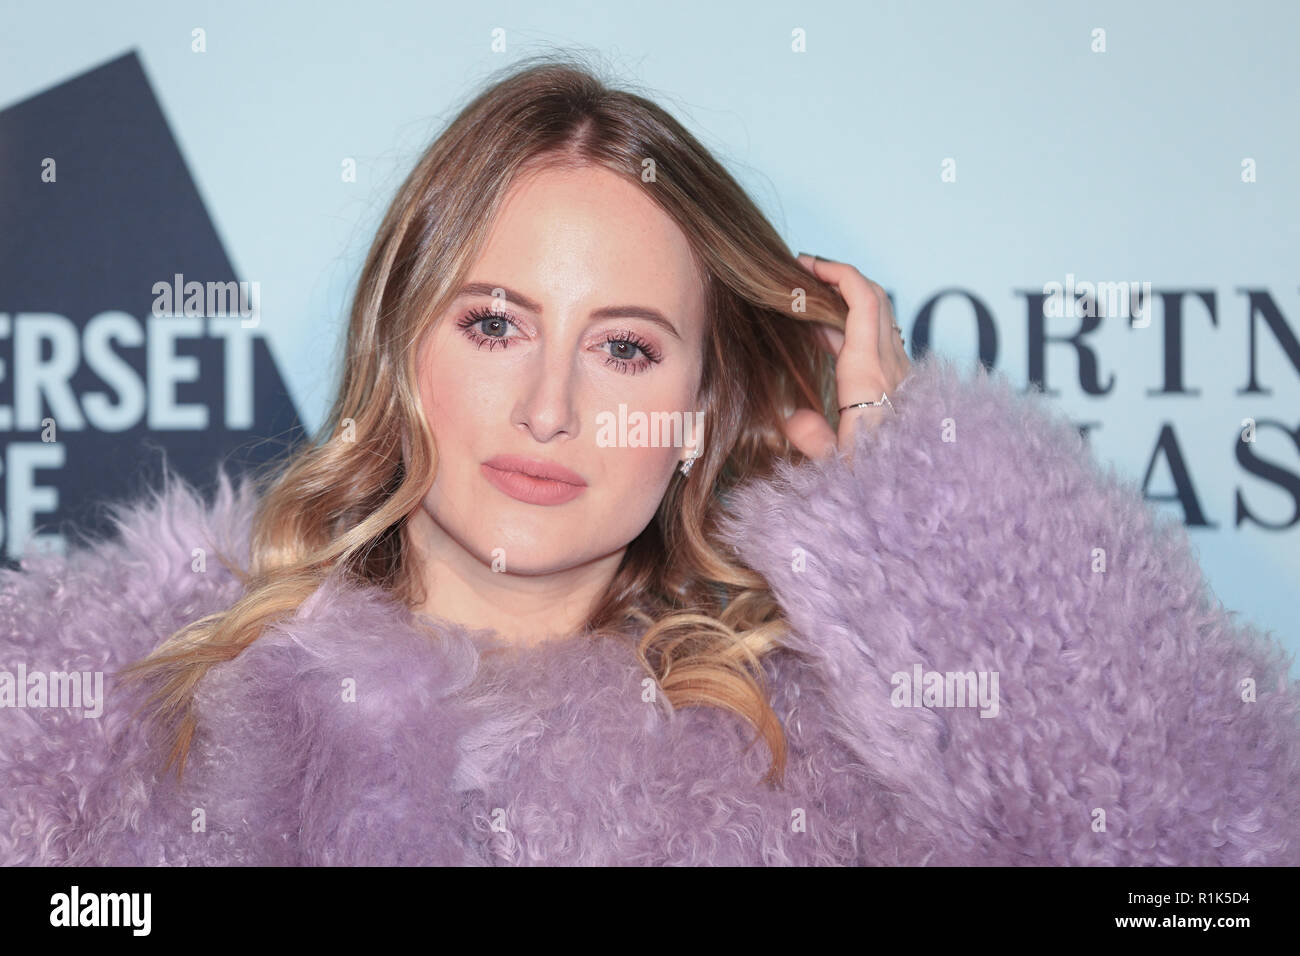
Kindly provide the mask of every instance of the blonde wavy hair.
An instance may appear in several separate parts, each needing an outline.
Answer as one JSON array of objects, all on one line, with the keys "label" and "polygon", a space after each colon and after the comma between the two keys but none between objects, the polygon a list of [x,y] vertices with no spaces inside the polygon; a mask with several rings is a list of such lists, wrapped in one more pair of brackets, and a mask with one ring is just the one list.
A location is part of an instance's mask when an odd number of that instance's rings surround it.
[{"label": "blonde wavy hair", "polygon": [[[780,644],[788,626],[765,580],[715,545],[716,522],[729,487],[771,473],[777,458],[802,459],[782,430],[786,412],[802,406],[834,414],[834,365],[815,332],[818,321],[842,330],[847,308],[836,292],[803,270],[766,218],[722,165],[666,111],[639,94],[610,86],[580,56],[547,54],[515,64],[470,101],[424,153],[393,198],[367,256],[352,303],[338,394],[318,434],[259,478],[247,571],[231,566],[244,588],[231,607],[188,624],[120,676],[152,684],[146,707],[180,778],[196,731],[195,690],[209,667],[235,658],[273,623],[290,615],[332,574],[383,588],[412,609],[425,600],[406,524],[434,479],[438,453],[417,392],[416,343],[448,307],[487,239],[495,215],[517,176],[540,167],[604,167],[636,183],[685,233],[704,278],[709,329],[701,385],[710,438],[688,478],[675,474],[652,521],[629,545],[614,578],[588,615],[584,631],[641,632],[636,655],[673,706],[710,705],[742,717],[764,740],[773,759],[764,780],[773,785],[783,777],[787,748],[783,730],[770,705],[760,658]],[[338,440],[345,427],[356,440]],[[642,179],[651,159],[655,176]]]}]

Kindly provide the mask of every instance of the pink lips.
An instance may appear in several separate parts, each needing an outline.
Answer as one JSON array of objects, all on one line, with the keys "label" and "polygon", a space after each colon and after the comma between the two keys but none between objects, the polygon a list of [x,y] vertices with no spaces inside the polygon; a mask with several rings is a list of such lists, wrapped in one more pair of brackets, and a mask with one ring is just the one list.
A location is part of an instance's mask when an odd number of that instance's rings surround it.
[{"label": "pink lips", "polygon": [[574,499],[584,491],[587,485],[584,479],[574,472],[554,463],[512,455],[497,455],[481,464],[481,470],[487,480],[504,493],[517,500],[538,505],[558,505]]}]

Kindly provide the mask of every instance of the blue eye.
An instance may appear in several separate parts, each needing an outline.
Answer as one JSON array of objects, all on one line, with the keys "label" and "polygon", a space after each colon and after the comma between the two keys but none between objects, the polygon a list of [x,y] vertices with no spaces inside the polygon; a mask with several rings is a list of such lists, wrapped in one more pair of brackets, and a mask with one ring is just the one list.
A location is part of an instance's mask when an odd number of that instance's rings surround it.
[{"label": "blue eye", "polygon": [[[490,349],[495,349],[499,343],[502,348],[508,347],[512,337],[507,336],[508,329],[512,327],[519,328],[516,324],[506,313],[485,309],[473,309],[458,321],[458,326],[469,339],[480,348],[486,346]],[[492,331],[479,331],[473,327],[481,325]]]},{"label": "blue eye", "polygon": [[[602,345],[624,347],[624,351],[631,351],[630,355],[607,352],[606,364],[621,372],[629,374],[636,374],[662,362],[662,356],[655,346],[628,330],[610,332]],[[639,359],[634,356],[638,351],[645,357]]]}]

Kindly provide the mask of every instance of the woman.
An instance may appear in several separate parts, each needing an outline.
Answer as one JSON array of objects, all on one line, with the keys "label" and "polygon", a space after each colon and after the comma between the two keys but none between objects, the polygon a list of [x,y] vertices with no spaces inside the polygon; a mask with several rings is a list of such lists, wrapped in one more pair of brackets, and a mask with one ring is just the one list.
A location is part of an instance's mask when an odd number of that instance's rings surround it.
[{"label": "woman", "polygon": [[851,266],[790,252],[724,168],[663,110],[564,61],[527,63],[472,101],[418,162],[380,225],[353,303],[339,394],[321,434],[274,474],[234,489],[223,473],[212,506],[178,481],[118,515],[120,538],[3,576],[6,657],[29,672],[69,670],[115,674],[99,719],[53,708],[0,710],[0,858],[9,863],[300,864],[1251,864],[1300,862],[1298,694],[1277,641],[1233,623],[1207,590],[1181,527],[1159,523],[1132,486],[1097,468],[1075,431],[1036,396],[1016,396],[1008,382],[928,354],[910,366],[886,295]]}]

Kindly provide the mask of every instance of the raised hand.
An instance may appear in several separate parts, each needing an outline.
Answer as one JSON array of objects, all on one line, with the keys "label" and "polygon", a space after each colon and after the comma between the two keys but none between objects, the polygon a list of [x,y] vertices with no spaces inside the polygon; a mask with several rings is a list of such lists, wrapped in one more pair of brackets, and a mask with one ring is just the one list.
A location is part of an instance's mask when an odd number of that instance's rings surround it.
[{"label": "raised hand", "polygon": [[[838,401],[839,408],[861,402],[879,402],[883,392],[891,398],[911,368],[889,299],[881,286],[865,277],[851,265],[802,254],[797,257],[800,264],[819,279],[835,288],[850,308],[843,333],[826,326],[820,328],[825,345],[835,355]],[[824,416],[811,409],[798,409],[787,420],[785,429],[791,443],[809,458],[822,458],[838,447],[850,448],[857,421],[863,418],[870,428],[895,412],[887,405],[871,408],[848,408],[841,413],[838,436]]]}]

